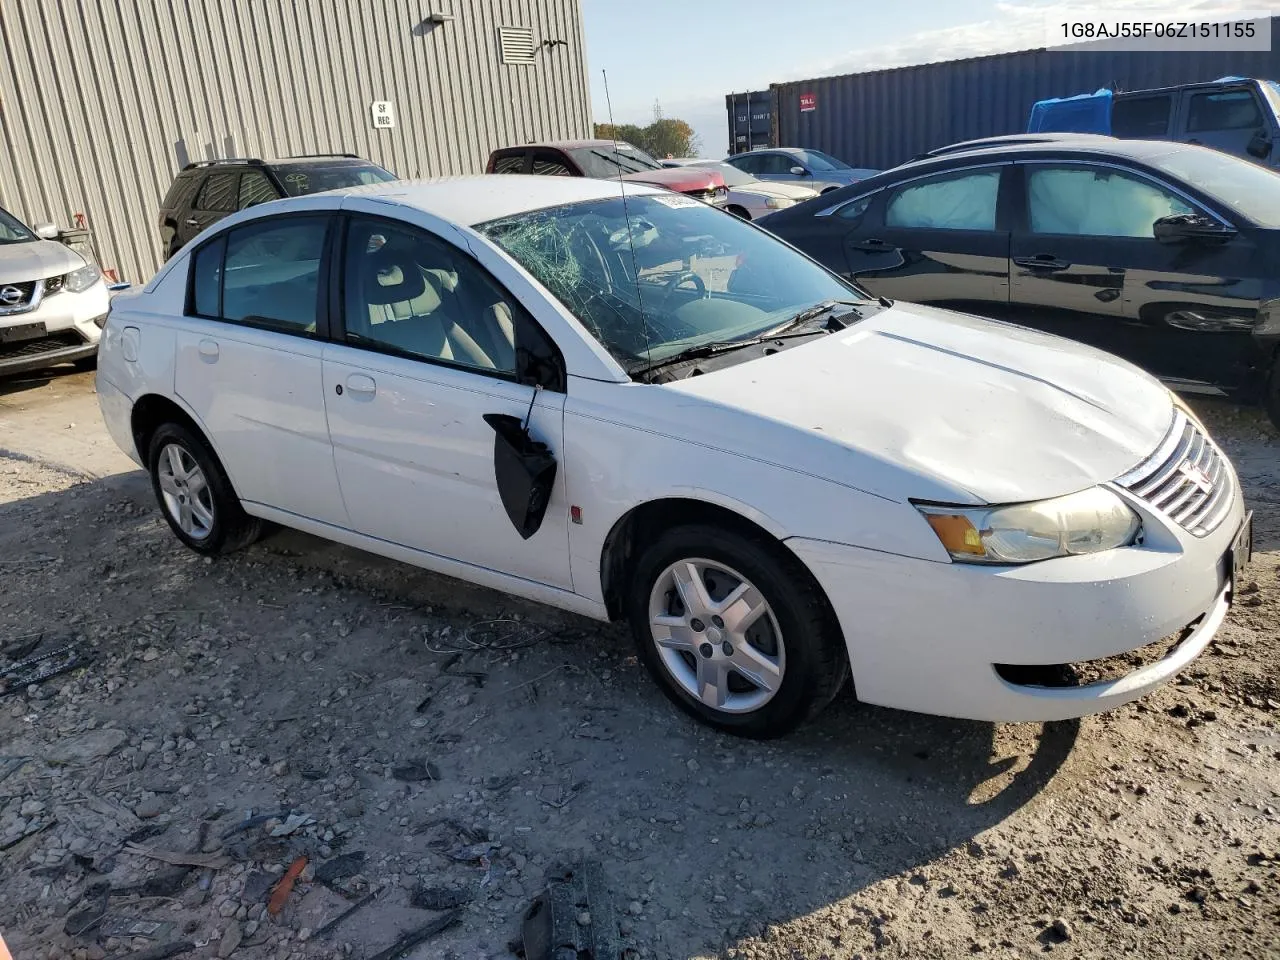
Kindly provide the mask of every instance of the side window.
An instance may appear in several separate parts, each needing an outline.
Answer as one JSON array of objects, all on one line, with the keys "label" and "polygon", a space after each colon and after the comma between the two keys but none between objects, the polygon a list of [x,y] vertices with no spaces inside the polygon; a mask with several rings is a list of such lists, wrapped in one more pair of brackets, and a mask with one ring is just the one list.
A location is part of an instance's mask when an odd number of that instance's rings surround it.
[{"label": "side window", "polygon": [[1111,123],[1113,135],[1120,138],[1156,138],[1165,136],[1168,132],[1170,116],[1173,100],[1169,94],[1164,95],[1118,99],[1113,103]]},{"label": "side window", "polygon": [[534,153],[531,173],[537,175],[572,176],[573,172],[564,162],[562,157],[553,153]]},{"label": "side window", "polygon": [[518,174],[523,173],[526,157],[523,153],[501,155],[494,160],[494,173],[501,174]]},{"label": "side window", "polygon": [[1051,234],[1108,237],[1153,238],[1153,223],[1161,217],[1197,212],[1187,203],[1171,193],[1145,179],[1108,169],[1073,166],[1029,168],[1028,181],[1028,207],[1030,231],[1034,234]]},{"label": "side window", "polygon": [[499,287],[478,264],[452,245],[414,228],[371,219],[353,218],[348,229],[344,271],[346,336],[350,343],[384,349],[390,352],[509,377],[517,373],[517,347],[537,329],[520,306]]},{"label": "side window", "polygon": [[196,200],[195,209],[202,211],[217,212],[233,212],[236,208],[239,173],[214,173],[207,178]]},{"label": "side window", "polygon": [[316,330],[320,288],[320,265],[329,219],[326,215],[266,219],[237,228],[227,233],[222,282],[221,308],[216,315],[223,319],[294,334],[313,334]]},{"label": "side window", "polygon": [[782,175],[789,174],[792,167],[798,165],[798,161],[784,154],[773,153],[764,155],[760,158],[763,173],[769,175]]},{"label": "side window", "polygon": [[860,219],[869,207],[874,197],[874,194],[847,203],[837,211],[837,215],[841,218],[853,221]]},{"label": "side window", "polygon": [[226,240],[224,235],[200,247],[194,256],[191,271],[191,286],[188,313],[203,317],[221,318],[222,279]]},{"label": "side window", "polygon": [[993,231],[995,227],[998,192],[1001,172],[998,168],[950,175],[902,187],[889,199],[885,214],[885,226],[905,228]]},{"label": "side window", "polygon": [[1191,133],[1224,130],[1251,129],[1262,125],[1264,121],[1253,93],[1246,89],[1222,92],[1193,94],[1189,100],[1187,132]]},{"label": "side window", "polygon": [[238,209],[243,209],[280,198],[278,193],[265,174],[258,171],[248,171],[240,177]]},{"label": "side window", "polygon": [[754,175],[761,172],[760,161],[762,157],[755,155],[746,155],[739,157],[735,157],[728,161],[741,170]]},{"label": "side window", "polygon": [[201,182],[197,173],[185,173],[178,176],[163,200],[161,206],[165,210],[175,210],[187,207],[194,192]]}]

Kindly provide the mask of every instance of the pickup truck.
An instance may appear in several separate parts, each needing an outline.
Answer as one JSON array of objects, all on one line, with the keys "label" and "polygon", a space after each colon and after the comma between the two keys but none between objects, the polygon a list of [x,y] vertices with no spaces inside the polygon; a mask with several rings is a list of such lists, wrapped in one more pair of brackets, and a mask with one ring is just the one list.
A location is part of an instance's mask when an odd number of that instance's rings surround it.
[{"label": "pickup truck", "polygon": [[1272,167],[1280,167],[1280,150],[1273,148],[1280,131],[1280,85],[1276,81],[1238,77],[1226,77],[1213,81],[1142,90],[1119,92],[1105,90],[1069,98],[1038,101],[1032,109],[1027,133],[1067,132],[1100,133],[1127,139],[1161,139],[1205,145]]}]

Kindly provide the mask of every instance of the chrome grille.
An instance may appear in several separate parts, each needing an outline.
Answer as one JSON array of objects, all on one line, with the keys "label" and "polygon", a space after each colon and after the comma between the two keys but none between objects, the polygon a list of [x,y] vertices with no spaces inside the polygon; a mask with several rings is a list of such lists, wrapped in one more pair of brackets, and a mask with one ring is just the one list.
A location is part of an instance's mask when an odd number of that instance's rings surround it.
[{"label": "chrome grille", "polygon": [[1150,458],[1116,481],[1153,508],[1170,517],[1198,538],[1206,536],[1222,523],[1231,508],[1234,488],[1231,469],[1227,459],[1202,430],[1179,409],[1175,409],[1174,423],[1164,441]]}]

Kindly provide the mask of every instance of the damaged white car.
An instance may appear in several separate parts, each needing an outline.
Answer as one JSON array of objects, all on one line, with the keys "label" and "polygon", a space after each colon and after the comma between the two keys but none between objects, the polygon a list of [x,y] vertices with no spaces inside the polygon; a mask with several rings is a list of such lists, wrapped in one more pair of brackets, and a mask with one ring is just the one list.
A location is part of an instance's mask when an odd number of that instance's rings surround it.
[{"label": "damaged white car", "polygon": [[250,544],[267,520],[596,618],[629,620],[640,657],[675,704],[721,729],[755,737],[780,736],[827,704],[849,679],[864,702],[986,721],[1074,717],[1129,701],[1167,680],[1205,648],[1222,622],[1250,547],[1250,527],[1233,467],[1200,425],[1157,381],[1124,362],[1079,344],[950,312],[876,300],[749,223],[677,194],[602,180],[514,176],[384,184],[264,204],[223,220],[187,246],[141,291],[115,299],[101,346],[98,391],[107,425],[118,444],[150,472],[160,506],[179,539],[211,555]]}]

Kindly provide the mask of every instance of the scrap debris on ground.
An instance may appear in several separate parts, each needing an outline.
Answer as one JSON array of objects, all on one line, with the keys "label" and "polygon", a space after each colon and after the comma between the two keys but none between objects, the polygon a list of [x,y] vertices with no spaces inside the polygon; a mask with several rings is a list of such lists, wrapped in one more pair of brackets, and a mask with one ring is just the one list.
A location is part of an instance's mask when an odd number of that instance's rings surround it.
[{"label": "scrap debris on ground", "polygon": [[[759,744],[717,735],[674,713],[637,665],[624,630],[590,623],[285,531],[216,563],[183,550],[162,522],[141,473],[82,483],[74,472],[0,454],[0,559],[0,583],[0,860],[0,926],[15,958],[482,958],[512,957],[547,917],[559,936],[630,958],[1034,957],[1274,957],[1280,953],[1280,441],[1253,411],[1206,403],[1210,429],[1235,459],[1256,514],[1256,560],[1218,641],[1174,683],[1136,704],[1079,723],[992,725],[915,716],[842,701],[787,741]],[[566,928],[564,863],[590,863],[600,906],[574,906],[576,930]]]}]

